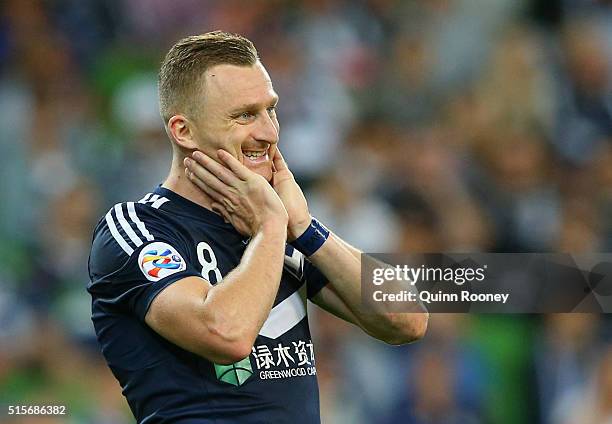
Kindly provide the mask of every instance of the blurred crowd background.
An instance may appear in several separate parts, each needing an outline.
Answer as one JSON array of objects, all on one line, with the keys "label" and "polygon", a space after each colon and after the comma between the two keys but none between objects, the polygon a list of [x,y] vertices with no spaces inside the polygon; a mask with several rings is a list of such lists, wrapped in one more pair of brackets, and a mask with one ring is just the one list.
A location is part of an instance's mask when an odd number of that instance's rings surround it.
[{"label": "blurred crowd background", "polygon": [[[98,351],[90,319],[87,261],[94,224],[115,202],[137,199],[165,179],[171,151],[157,109],[156,73],[164,53],[181,36],[217,29],[241,33],[254,41],[280,95],[281,149],[305,191],[313,214],[350,242],[369,252],[604,252],[612,248],[612,1],[599,0],[247,0],[4,0],[0,1],[0,285],[0,422],[116,424],[133,422],[119,388]],[[600,424],[612,422],[612,324],[609,316],[576,314],[541,316],[432,315],[427,337],[416,345],[394,348],[377,342],[327,314],[311,310],[324,423],[379,423],[460,424],[485,423]],[[67,405],[68,417],[8,419],[5,405]]]}]

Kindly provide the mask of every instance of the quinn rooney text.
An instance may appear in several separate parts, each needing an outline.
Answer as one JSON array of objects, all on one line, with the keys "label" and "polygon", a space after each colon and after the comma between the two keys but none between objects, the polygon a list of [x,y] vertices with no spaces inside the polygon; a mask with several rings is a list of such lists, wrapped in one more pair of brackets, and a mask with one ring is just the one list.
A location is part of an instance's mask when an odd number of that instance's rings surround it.
[{"label": "quinn rooney text", "polygon": [[387,293],[379,290],[373,292],[373,300],[376,302],[411,302],[420,301],[424,303],[453,302],[493,302],[505,304],[509,297],[509,293],[472,293],[465,290],[458,293],[445,293],[439,290],[437,293],[426,291],[422,291],[418,293],[410,292],[405,290],[395,293]]}]

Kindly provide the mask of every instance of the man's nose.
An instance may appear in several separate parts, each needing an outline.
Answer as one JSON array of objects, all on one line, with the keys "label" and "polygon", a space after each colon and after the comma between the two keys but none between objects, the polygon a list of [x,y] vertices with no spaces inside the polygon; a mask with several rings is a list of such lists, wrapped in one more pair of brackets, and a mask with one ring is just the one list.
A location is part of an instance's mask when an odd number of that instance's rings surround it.
[{"label": "man's nose", "polygon": [[257,120],[256,125],[253,136],[255,139],[273,144],[277,143],[279,139],[279,130],[278,123],[275,118],[271,116],[266,112],[261,115]]}]

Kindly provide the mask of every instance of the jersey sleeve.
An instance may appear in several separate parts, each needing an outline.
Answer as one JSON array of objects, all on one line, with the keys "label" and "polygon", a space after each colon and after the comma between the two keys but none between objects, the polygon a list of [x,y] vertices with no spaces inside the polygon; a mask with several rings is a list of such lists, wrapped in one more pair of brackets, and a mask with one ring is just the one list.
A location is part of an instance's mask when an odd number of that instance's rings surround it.
[{"label": "jersey sleeve", "polygon": [[113,307],[126,313],[132,314],[143,320],[153,300],[164,288],[177,281],[189,276],[202,276],[190,263],[185,243],[178,236],[173,236],[166,223],[147,210],[147,206],[131,203],[117,205],[109,211],[96,227],[89,260],[89,271],[90,281],[88,289],[93,301],[103,303],[108,307]]},{"label": "jersey sleeve", "polygon": [[322,272],[307,259],[304,262],[304,278],[306,281],[306,292],[308,296],[308,299],[312,299],[315,296],[320,292],[322,288],[326,286],[328,281],[325,277]]},{"label": "jersey sleeve", "polygon": [[312,299],[328,282],[327,278],[323,274],[322,272],[307,259],[305,259],[304,262],[303,277],[307,285],[307,295],[308,299]]}]

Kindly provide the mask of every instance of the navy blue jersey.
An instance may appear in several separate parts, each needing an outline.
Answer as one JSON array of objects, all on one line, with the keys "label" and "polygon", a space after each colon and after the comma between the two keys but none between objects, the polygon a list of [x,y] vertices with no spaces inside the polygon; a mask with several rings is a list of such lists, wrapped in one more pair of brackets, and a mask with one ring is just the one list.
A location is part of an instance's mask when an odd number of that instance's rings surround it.
[{"label": "navy blue jersey", "polygon": [[250,356],[233,365],[221,366],[177,346],[160,336],[145,323],[144,318],[155,296],[171,284],[188,276],[201,276],[212,284],[216,284],[239,263],[249,240],[241,235],[218,215],[161,186],[139,201],[116,204],[100,221],[95,230],[89,264],[90,282],[88,290],[92,297],[92,318],[101,350],[113,373],[120,383],[132,411],[139,423],[319,423],[319,404],[314,352],[306,312],[306,298],[316,294],[326,282],[322,274],[291,246],[287,246],[283,274],[273,308],[257,338]]}]

